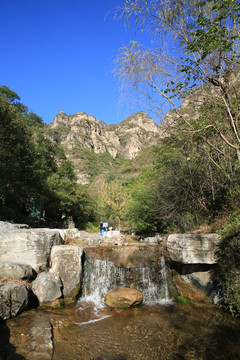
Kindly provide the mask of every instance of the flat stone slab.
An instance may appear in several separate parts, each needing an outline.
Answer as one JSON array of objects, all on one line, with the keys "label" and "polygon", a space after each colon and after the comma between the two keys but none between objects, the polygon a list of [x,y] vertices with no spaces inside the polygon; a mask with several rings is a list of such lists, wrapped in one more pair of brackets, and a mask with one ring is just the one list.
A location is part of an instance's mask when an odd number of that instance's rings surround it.
[{"label": "flat stone slab", "polygon": [[168,236],[167,245],[167,250],[172,261],[185,264],[215,264],[216,262],[215,254],[217,247],[220,238],[218,234],[172,234]]}]

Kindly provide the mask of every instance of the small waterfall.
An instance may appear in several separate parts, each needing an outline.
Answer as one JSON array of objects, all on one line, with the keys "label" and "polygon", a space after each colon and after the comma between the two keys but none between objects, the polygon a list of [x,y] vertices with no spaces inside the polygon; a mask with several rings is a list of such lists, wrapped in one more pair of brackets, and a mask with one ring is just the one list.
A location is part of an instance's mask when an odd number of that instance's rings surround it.
[{"label": "small waterfall", "polygon": [[152,269],[147,267],[139,268],[124,268],[116,267],[112,261],[95,259],[86,257],[84,267],[84,271],[82,295],[81,301],[89,301],[99,306],[104,306],[104,297],[109,290],[115,286],[128,286],[126,287],[134,286],[143,293],[143,301],[145,304],[160,303],[162,304],[170,302],[168,290],[166,267],[164,257],[162,254],[160,263],[158,268]]}]

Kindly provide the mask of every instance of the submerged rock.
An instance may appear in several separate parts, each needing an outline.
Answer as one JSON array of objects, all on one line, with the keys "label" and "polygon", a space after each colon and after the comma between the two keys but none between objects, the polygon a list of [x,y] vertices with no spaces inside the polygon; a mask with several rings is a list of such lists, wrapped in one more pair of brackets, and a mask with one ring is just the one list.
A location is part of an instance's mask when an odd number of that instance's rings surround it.
[{"label": "submerged rock", "polygon": [[112,308],[127,308],[139,305],[142,302],[143,298],[143,294],[138,290],[132,288],[128,288],[119,286],[116,286],[107,293],[104,300],[106,305]]},{"label": "submerged rock", "polygon": [[39,359],[44,360],[51,360],[53,353],[53,332],[51,323],[47,317],[40,317],[34,320],[30,325],[28,330],[29,332],[29,346],[30,350],[27,359],[32,360],[34,359],[39,360]]}]

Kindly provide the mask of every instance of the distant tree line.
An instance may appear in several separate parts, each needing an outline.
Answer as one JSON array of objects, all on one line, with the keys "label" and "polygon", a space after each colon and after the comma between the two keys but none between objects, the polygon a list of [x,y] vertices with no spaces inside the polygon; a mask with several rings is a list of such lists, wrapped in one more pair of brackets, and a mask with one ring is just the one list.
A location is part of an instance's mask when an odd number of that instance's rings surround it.
[{"label": "distant tree line", "polygon": [[[1,126],[0,137],[0,219],[18,222],[25,221],[29,222],[32,215],[32,221],[40,220],[43,216],[46,220],[62,221],[62,217],[66,217],[70,216],[78,223],[82,225],[93,218],[94,211],[85,188],[77,184],[73,166],[66,158],[62,149],[45,136],[45,125],[40,117],[33,112],[29,112],[27,107],[20,102],[20,97],[13,91],[4,85],[0,87],[0,122]],[[37,206],[40,208],[37,217],[33,210]]]}]

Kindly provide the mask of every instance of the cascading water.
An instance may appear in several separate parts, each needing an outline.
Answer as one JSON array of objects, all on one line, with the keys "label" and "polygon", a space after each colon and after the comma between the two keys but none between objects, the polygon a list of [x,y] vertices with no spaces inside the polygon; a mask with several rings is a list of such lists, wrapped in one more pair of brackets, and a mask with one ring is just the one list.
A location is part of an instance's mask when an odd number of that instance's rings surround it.
[{"label": "cascading water", "polygon": [[164,304],[170,302],[168,290],[166,266],[163,254],[161,260],[157,269],[151,269],[148,267],[130,268],[124,268],[116,267],[112,261],[95,259],[86,257],[84,267],[83,289],[82,294],[81,301],[88,301],[92,302],[99,307],[104,306],[104,298],[108,291],[115,286],[128,286],[126,287],[134,286],[143,293],[143,301],[145,304],[158,303]]}]

